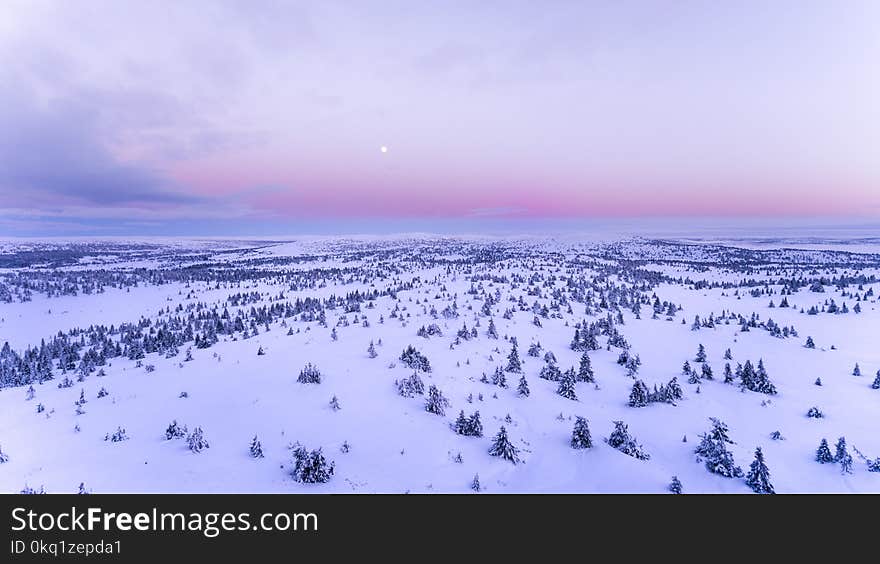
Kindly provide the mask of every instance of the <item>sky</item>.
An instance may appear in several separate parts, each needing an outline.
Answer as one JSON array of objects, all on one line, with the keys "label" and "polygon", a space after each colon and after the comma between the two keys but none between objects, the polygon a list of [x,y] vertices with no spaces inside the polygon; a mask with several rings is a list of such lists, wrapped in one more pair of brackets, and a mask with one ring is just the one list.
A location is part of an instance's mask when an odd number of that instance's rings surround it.
[{"label": "sky", "polygon": [[0,235],[241,234],[390,230],[472,229],[490,225],[586,225],[594,221],[714,218],[828,218],[863,221],[880,219],[880,5],[876,0],[602,1],[260,1],[79,1],[3,0],[0,4]]}]

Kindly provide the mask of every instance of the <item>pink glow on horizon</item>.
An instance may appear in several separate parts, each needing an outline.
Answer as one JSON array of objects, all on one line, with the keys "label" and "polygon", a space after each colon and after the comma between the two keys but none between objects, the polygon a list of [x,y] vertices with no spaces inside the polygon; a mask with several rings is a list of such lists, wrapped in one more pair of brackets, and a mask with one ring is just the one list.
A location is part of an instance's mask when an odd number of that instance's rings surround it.
[{"label": "pink glow on horizon", "polygon": [[499,216],[527,218],[625,217],[630,216],[776,216],[857,215],[864,211],[861,198],[820,199],[816,195],[837,192],[870,195],[870,189],[858,186],[835,186],[829,182],[807,181],[763,182],[747,180],[735,183],[687,181],[646,183],[612,176],[577,179],[544,178],[539,174],[474,174],[472,178],[468,172],[438,172],[427,177],[411,171],[385,170],[380,167],[363,167],[359,170],[327,167],[314,161],[297,172],[296,167],[227,161],[196,167],[180,167],[174,174],[177,181],[189,187],[190,193],[201,197],[227,199],[247,208],[255,215],[280,218],[323,217],[387,217],[391,218]]}]

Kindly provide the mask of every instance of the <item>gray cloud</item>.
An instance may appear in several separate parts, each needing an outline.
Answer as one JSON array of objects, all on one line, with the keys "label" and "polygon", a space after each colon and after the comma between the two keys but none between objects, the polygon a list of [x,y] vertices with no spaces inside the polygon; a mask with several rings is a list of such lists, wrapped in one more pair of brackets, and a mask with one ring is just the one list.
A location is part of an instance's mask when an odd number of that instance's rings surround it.
[{"label": "gray cloud", "polygon": [[12,207],[30,203],[85,203],[97,205],[113,205],[131,203],[169,204],[191,202],[194,198],[174,192],[172,183],[160,173],[148,166],[124,162],[113,154],[101,139],[98,113],[87,102],[67,97],[38,102],[34,93],[27,90],[13,92],[8,89],[0,89],[0,196],[4,205]]}]

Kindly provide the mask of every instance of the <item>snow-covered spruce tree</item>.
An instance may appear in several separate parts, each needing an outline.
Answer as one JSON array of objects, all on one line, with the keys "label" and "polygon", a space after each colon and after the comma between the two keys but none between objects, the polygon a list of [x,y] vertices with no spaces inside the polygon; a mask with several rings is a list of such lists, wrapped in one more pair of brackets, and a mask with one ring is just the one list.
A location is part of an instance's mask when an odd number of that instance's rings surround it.
[{"label": "snow-covered spruce tree", "polygon": [[741,387],[748,390],[769,395],[774,395],[778,392],[770,380],[762,361],[763,360],[759,360],[757,369],[752,365],[751,361],[747,360],[744,365],[740,376],[741,382]]},{"label": "snow-covered spruce tree", "polygon": [[189,435],[187,438],[187,445],[190,451],[194,453],[200,453],[201,451],[210,447],[209,443],[205,438],[202,430],[200,427],[196,427]]},{"label": "snow-covered spruce tree", "polygon": [[450,404],[449,400],[443,396],[442,392],[433,384],[429,388],[425,405],[425,409],[427,412],[442,416],[445,415],[445,410]]},{"label": "snow-covered spruce tree", "polygon": [[372,359],[377,358],[378,354],[375,348],[374,342],[371,340],[367,350],[368,357]]},{"label": "snow-covered spruce tree", "polygon": [[493,374],[492,379],[492,384],[503,388],[507,388],[507,383],[506,376],[503,370],[500,366],[497,366]]},{"label": "snow-covered spruce tree", "polygon": [[878,370],[876,374],[876,376],[871,386],[871,388],[876,390],[880,388],[880,370]]},{"label": "snow-covered spruce tree", "polygon": [[85,482],[81,482],[78,487],[77,495],[87,495],[91,493],[91,492],[86,489],[84,483]]},{"label": "snow-covered spruce tree", "polygon": [[322,375],[319,369],[310,363],[308,363],[301,371],[297,379],[297,383],[308,384],[321,384]]},{"label": "snow-covered spruce tree", "polygon": [[129,439],[125,429],[120,426],[114,433],[110,434],[106,434],[104,440],[112,442],[120,442],[125,441]]},{"label": "snow-covered spruce tree", "polygon": [[502,425],[497,435],[494,437],[493,442],[488,452],[492,456],[496,456],[509,461],[515,465],[520,462],[519,451],[512,443],[509,439],[507,433],[506,428]]},{"label": "snow-covered spruce tree", "polygon": [[710,365],[708,363],[704,363],[701,368],[701,379],[708,380],[714,380],[714,375]]},{"label": "snow-covered spruce tree", "polygon": [[707,361],[707,357],[704,345],[701,342],[698,347],[698,350],[694,359],[697,363],[703,363]]},{"label": "snow-covered spruce tree", "polygon": [[683,494],[683,488],[682,484],[677,476],[672,476],[672,480],[668,487],[669,491],[675,494]]},{"label": "snow-covered spruce tree", "polygon": [[265,355],[265,352],[261,345],[258,349],[257,354],[257,356],[261,356]]},{"label": "snow-covered spruce tree", "polygon": [[424,383],[415,371],[411,376],[402,380],[396,382],[399,395],[406,397],[413,397],[416,395],[423,395],[425,391]]},{"label": "snow-covered spruce tree", "polygon": [[483,427],[480,419],[480,415],[479,411],[475,411],[468,420],[468,428],[470,436],[481,437],[483,436]]},{"label": "snow-covered spruce tree", "polygon": [[806,348],[811,349],[815,349],[815,344],[812,337],[808,335],[805,345]]},{"label": "snow-covered spruce tree", "polygon": [[0,449],[0,464],[5,463],[9,461],[9,456],[1,450],[3,449],[1,447]]},{"label": "snow-covered spruce tree", "polygon": [[626,375],[630,377],[634,377],[638,373],[641,362],[639,355],[635,355],[628,358],[624,365],[626,369]]},{"label": "snow-covered spruce tree", "polygon": [[840,464],[842,474],[851,474],[853,461],[852,457],[847,450],[845,437],[840,437],[836,445],[836,450],[834,458],[835,462]]},{"label": "snow-covered spruce tree", "polygon": [[171,424],[167,428],[165,432],[165,436],[166,440],[170,440],[185,437],[188,433],[186,426],[179,426],[176,420],[173,420]]},{"label": "snow-covered spruce tree", "polygon": [[770,472],[765,462],[761,447],[757,447],[755,451],[755,460],[750,464],[750,469],[746,476],[746,484],[755,492],[761,494],[774,494],[775,492],[770,480]]},{"label": "snow-covered spruce tree", "polygon": [[669,403],[673,403],[676,401],[683,399],[683,390],[681,386],[678,382],[677,377],[673,377],[666,385],[663,389],[664,392],[659,400]]},{"label": "snow-covered spruce tree", "polygon": [[650,455],[644,451],[643,447],[632,437],[629,434],[627,425],[622,421],[613,421],[615,427],[611,434],[605,441],[608,445],[628,455],[641,460],[650,460]]},{"label": "snow-covered spruce tree", "polygon": [[587,352],[585,350],[581,356],[577,376],[577,380],[581,382],[591,383],[595,383],[595,376],[591,364],[591,360]]},{"label": "snow-covered spruce tree", "polygon": [[322,452],[321,447],[310,452],[303,446],[297,443],[292,447],[293,461],[293,468],[290,475],[298,482],[305,483],[327,483],[332,477],[335,470],[335,462],[328,463]]},{"label": "snow-covered spruce tree", "polygon": [[839,462],[841,469],[841,474],[852,474],[852,469],[853,461],[852,456],[847,453],[839,460]]},{"label": "snow-covered spruce tree", "polygon": [[400,361],[404,363],[405,366],[414,370],[428,373],[431,372],[431,368],[430,363],[426,357],[418,351],[412,346],[412,345],[408,345],[401,354]]},{"label": "snow-covered spruce tree", "polygon": [[479,475],[475,474],[473,479],[470,485],[471,490],[475,492],[480,492],[482,488],[479,479]]},{"label": "snow-covered spruce tree", "polygon": [[830,450],[827,440],[823,437],[816,452],[816,461],[823,464],[835,462],[834,458]]},{"label": "snow-covered spruce tree", "polygon": [[552,362],[547,362],[541,369],[539,373],[539,377],[546,380],[551,381],[559,381],[563,375],[556,364]]},{"label": "snow-covered spruce tree", "polygon": [[492,339],[498,339],[497,329],[494,323],[494,319],[490,318],[487,330],[487,336]]},{"label": "snow-covered spruce tree", "polygon": [[525,375],[521,375],[519,381],[517,388],[517,394],[521,397],[528,397],[530,394],[528,383],[525,377]]},{"label": "snow-covered spruce tree", "polygon": [[539,341],[538,343],[532,343],[529,347],[527,353],[528,356],[538,358],[542,350],[542,347]]},{"label": "snow-covered spruce tree", "polygon": [[699,384],[701,379],[700,373],[695,369],[691,369],[687,379],[687,383],[692,384]]},{"label": "snow-covered spruce tree", "polygon": [[505,370],[509,372],[522,373],[522,363],[518,353],[517,344],[515,338],[512,342],[512,347],[507,359],[508,362]]},{"label": "snow-covered spruce tree", "polygon": [[730,384],[734,382],[734,376],[731,368],[730,363],[725,363],[724,372],[724,378],[723,382],[726,384]]},{"label": "snow-covered spruce tree", "polygon": [[465,417],[463,409],[456,420],[451,426],[454,432],[460,435],[481,437],[483,434],[483,428],[480,419],[479,411],[477,411],[469,417]]},{"label": "snow-covered spruce tree", "polygon": [[567,370],[560,378],[556,393],[561,396],[567,399],[577,401],[576,388],[575,390],[576,377],[573,369],[571,370]]},{"label": "snow-covered spruce tree", "polygon": [[743,473],[740,467],[736,466],[732,455],[727,449],[726,444],[734,444],[728,435],[728,428],[723,422],[716,418],[710,418],[714,427],[707,433],[701,434],[701,442],[695,450],[699,461],[703,461],[708,471],[727,477],[741,477]]},{"label": "snow-covered spruce tree", "polygon": [[570,446],[575,449],[582,449],[591,448],[593,445],[591,436],[587,420],[583,417],[578,416],[576,420],[570,441]]},{"label": "snow-covered spruce tree", "polygon": [[258,439],[257,435],[255,435],[252,440],[249,447],[249,453],[252,458],[264,458],[264,454],[263,452],[261,443]]},{"label": "snow-covered spruce tree", "polygon": [[856,363],[853,369],[852,374],[854,376],[861,376],[861,370],[858,363]]},{"label": "snow-covered spruce tree", "polygon": [[841,436],[838,440],[836,444],[836,448],[834,457],[834,461],[838,462],[848,454],[847,449],[846,441],[845,437]]},{"label": "snow-covered spruce tree", "polygon": [[339,411],[341,408],[338,399],[336,395],[333,395],[329,403],[329,408],[333,411]]},{"label": "snow-covered spruce tree", "polygon": [[630,393],[628,405],[631,407],[644,407],[648,405],[648,394],[649,394],[647,386],[640,380],[636,380]]}]

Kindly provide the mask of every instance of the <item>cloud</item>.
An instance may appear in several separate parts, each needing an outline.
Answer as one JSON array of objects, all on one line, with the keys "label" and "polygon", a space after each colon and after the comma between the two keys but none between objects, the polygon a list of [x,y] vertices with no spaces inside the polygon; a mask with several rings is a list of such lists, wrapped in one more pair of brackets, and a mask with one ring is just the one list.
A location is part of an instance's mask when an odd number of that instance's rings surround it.
[{"label": "cloud", "polygon": [[55,201],[71,201],[99,205],[108,205],[138,202],[155,204],[191,202],[193,198],[173,191],[171,183],[158,172],[148,167],[119,160],[102,142],[97,125],[97,115],[88,105],[77,99],[62,99],[39,106],[23,96],[0,91],[0,172],[0,195],[7,205],[30,200]]}]

